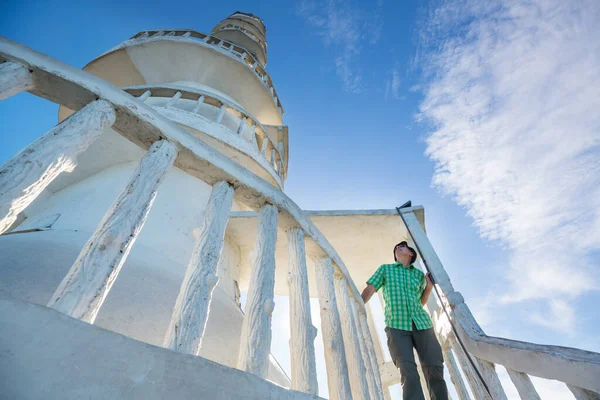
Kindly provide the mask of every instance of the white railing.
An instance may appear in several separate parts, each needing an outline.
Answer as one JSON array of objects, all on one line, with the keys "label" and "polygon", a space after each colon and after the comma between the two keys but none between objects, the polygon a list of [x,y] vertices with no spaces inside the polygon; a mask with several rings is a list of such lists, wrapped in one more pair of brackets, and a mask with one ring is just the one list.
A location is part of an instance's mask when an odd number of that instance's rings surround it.
[{"label": "white railing", "polygon": [[[274,250],[278,226],[286,229],[290,264],[291,323],[293,335],[291,339],[292,388],[311,393],[316,391],[314,340],[315,332],[309,310],[305,241],[313,241],[320,252],[315,261],[330,399],[383,399],[382,377],[378,370],[364,304],[342,260],[327,240],[296,204],[280,190],[211,148],[143,102],[144,96],[136,100],[122,90],[99,78],[50,58],[2,37],[0,43],[0,98],[25,90],[72,109],[75,113],[0,167],[0,233],[6,231],[22,211],[62,172],[74,169],[76,158],[108,127],[148,151],[122,193],[108,211],[47,305],[69,315],[93,323],[144,223],[165,172],[173,165],[213,187],[194,248],[165,339],[165,347],[197,355],[200,348],[212,292],[217,280],[216,269],[233,197],[259,212],[254,259],[240,347],[238,368],[264,377],[268,360],[273,304]],[[430,307],[451,376],[461,400],[469,396],[458,369],[460,364],[475,399],[506,399],[504,391],[496,373],[495,364],[504,365],[523,400],[539,398],[528,375],[564,381],[577,399],[597,399],[600,391],[600,354],[576,349],[533,344],[486,336],[473,317],[460,294],[456,291],[412,209],[402,211],[405,224],[434,278],[458,335],[453,332],[446,317],[434,306]]]},{"label": "white railing", "polygon": [[[383,399],[381,380],[376,365],[370,333],[365,328],[365,305],[342,260],[324,236],[297,205],[279,189],[241,167],[147,105],[140,99],[136,99],[102,79],[62,63],[5,38],[0,39],[0,87],[0,99],[24,90],[72,109],[75,113],[0,167],[0,233],[5,232],[17,216],[62,172],[73,168],[75,159],[108,127],[148,151],[119,197],[106,213],[100,224],[55,292],[48,306],[92,324],[143,226],[166,171],[173,165],[213,186],[200,229],[172,315],[164,345],[174,350],[197,355],[201,346],[212,292],[217,282],[217,266],[233,198],[259,211],[254,260],[242,330],[238,368],[265,378],[270,345],[275,265],[275,245],[278,227],[286,229],[290,259],[291,325],[294,334],[291,339],[292,388],[312,394],[317,392],[314,346],[316,331],[311,319],[308,292],[305,240],[316,243],[316,273],[320,275],[319,293],[330,399]],[[349,372],[354,376],[359,371],[367,379],[350,383]]]},{"label": "white railing", "polygon": [[284,110],[269,74],[257,59],[246,49],[238,45],[214,36],[191,30],[176,30],[152,30],[139,32],[128,40],[111,49],[102,55],[107,54],[122,48],[125,48],[137,43],[156,40],[192,40],[199,45],[208,47],[216,50],[241,62],[253,71],[256,76],[268,90],[280,115],[283,116]]},{"label": "white railing", "polygon": [[[246,25],[250,26],[258,32],[259,32],[261,36],[266,39],[266,29],[262,21],[258,18],[253,16],[235,13],[228,17],[219,24],[217,26],[226,22],[233,20],[239,21]],[[244,17],[252,19],[260,24],[260,26],[253,22],[243,19]]]},{"label": "white railing", "polygon": [[[254,117],[240,107],[225,99],[207,91],[174,85],[138,85],[124,88],[122,89],[145,102],[150,98],[169,98],[164,107],[154,107],[159,111],[170,116],[165,109],[176,109],[185,113],[190,113],[195,116],[205,118],[201,113],[207,111],[203,109],[205,105],[215,109],[216,118],[212,121],[225,127],[230,131],[229,137],[240,137],[250,146],[233,146],[252,157],[268,170],[273,177],[278,177],[278,183],[281,188],[287,174],[287,161],[283,149],[283,141],[276,142],[269,134],[266,128]],[[176,107],[179,99],[195,101],[194,107],[189,111]],[[239,121],[233,128],[227,124],[226,115],[234,118]],[[177,122],[186,122],[179,119]],[[209,130],[204,133],[211,134]]]},{"label": "white railing", "polygon": [[218,28],[214,31],[212,32],[216,32],[228,30],[234,30],[241,31],[259,44],[265,53],[266,53],[267,49],[266,43],[261,40],[258,36],[246,29],[238,25],[232,24],[227,24]]},{"label": "white railing", "polygon": [[[443,304],[457,330],[457,336],[443,310],[435,303],[428,303],[429,310],[433,317],[436,330],[444,351],[444,357],[460,400],[469,399],[465,384],[458,370],[457,359],[476,399],[506,399],[506,395],[495,370],[495,364],[504,366],[522,399],[540,399],[528,375],[565,382],[577,400],[600,399],[600,354],[578,349],[529,343],[487,336],[473,317],[461,294],[455,291],[443,266],[412,209],[405,209],[402,213],[404,223],[419,251],[421,258],[426,264],[433,276]],[[476,372],[483,376],[484,385]],[[467,348],[465,353],[461,343]],[[399,379],[388,384],[398,383]]]}]

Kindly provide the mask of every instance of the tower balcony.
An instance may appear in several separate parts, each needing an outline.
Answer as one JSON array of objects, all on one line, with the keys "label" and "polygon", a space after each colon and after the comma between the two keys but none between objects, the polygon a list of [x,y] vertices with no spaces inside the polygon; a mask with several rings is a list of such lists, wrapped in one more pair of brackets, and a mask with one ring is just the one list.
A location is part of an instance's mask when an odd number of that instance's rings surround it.
[{"label": "tower balcony", "polygon": [[259,36],[253,33],[250,29],[246,29],[242,24],[235,21],[229,21],[229,23],[222,23],[218,25],[213,29],[212,34],[222,39],[229,40],[243,46],[259,59],[262,65],[266,65],[267,61],[267,42]]},{"label": "tower balcony", "polygon": [[254,15],[240,12],[235,12],[215,26],[215,30],[222,24],[228,23],[233,21],[237,24],[241,23],[245,27],[254,31],[261,37],[266,41],[266,28],[262,20]]},{"label": "tower balcony", "polygon": [[247,49],[239,45],[215,36],[189,30],[153,30],[141,32],[110,50],[87,65],[84,69],[120,87],[140,85],[163,84],[179,81],[190,81],[209,86],[232,97],[245,109],[257,118],[261,123],[269,125],[282,125],[283,108],[271,78],[259,60]]},{"label": "tower balcony", "polygon": [[122,88],[128,93],[140,99],[166,117],[183,126],[194,135],[257,175],[282,189],[287,173],[288,159],[288,143],[287,126],[263,126],[256,118],[232,101],[211,91],[189,87],[194,84],[183,82],[178,85],[140,85]]}]

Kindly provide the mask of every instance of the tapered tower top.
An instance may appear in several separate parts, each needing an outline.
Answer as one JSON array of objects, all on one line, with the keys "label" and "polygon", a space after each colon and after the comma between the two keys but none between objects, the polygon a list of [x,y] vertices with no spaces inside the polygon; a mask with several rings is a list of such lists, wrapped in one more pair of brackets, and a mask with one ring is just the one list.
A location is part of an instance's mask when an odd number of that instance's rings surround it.
[{"label": "tapered tower top", "polygon": [[225,19],[216,25],[211,32],[212,35],[228,41],[232,42],[245,48],[264,66],[267,62],[267,53],[266,28],[263,21],[253,14],[236,11]]}]

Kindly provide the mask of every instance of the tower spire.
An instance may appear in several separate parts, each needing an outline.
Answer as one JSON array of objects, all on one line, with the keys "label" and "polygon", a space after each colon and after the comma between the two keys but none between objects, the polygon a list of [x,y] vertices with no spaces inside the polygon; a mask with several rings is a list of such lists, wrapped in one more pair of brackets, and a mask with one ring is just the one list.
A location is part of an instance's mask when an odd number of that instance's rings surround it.
[{"label": "tower spire", "polygon": [[231,42],[243,47],[256,57],[263,66],[267,64],[267,53],[266,28],[262,19],[252,14],[236,11],[215,26],[211,32],[212,35]]}]

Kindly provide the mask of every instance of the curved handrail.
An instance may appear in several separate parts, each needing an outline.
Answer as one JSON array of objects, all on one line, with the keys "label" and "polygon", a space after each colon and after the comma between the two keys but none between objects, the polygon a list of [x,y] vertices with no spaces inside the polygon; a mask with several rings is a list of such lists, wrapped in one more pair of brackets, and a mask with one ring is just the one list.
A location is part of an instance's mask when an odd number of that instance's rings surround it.
[{"label": "curved handrail", "polygon": [[[261,141],[266,139],[270,145],[270,148],[264,148],[265,151],[275,150],[275,158],[270,161],[260,147],[256,149],[259,154],[261,154],[283,182],[286,162],[282,153],[277,143],[272,139],[267,130],[257,119],[241,107],[222,97],[208,91],[176,85],[139,85],[123,87],[122,89],[133,96],[138,97],[147,91],[152,92],[151,97],[174,97],[179,91],[182,99],[194,100],[197,101],[202,97],[203,103],[211,105],[218,108],[224,105],[226,113],[228,108],[236,112],[239,119],[246,118],[246,123],[249,119],[257,129],[252,133],[261,137]],[[277,170],[277,161],[280,160],[282,167]],[[156,95],[157,90],[160,90],[160,94]],[[252,140],[258,146],[258,141]]]},{"label": "curved handrail", "polygon": [[173,165],[211,185],[221,181],[228,181],[234,186],[236,197],[251,208],[258,209],[267,203],[275,205],[280,211],[280,223],[284,228],[299,227],[304,231],[308,239],[312,239],[322,252],[321,256],[329,258],[337,265],[338,271],[346,281],[361,313],[367,312],[361,296],[341,258],[323,234],[305,214],[297,204],[283,192],[201,141],[182,128],[147,105],[106,81],[96,76],[68,65],[4,37],[0,37],[0,59],[13,61],[27,66],[33,75],[36,86],[29,92],[74,110],[79,110],[89,103],[99,98],[110,102],[117,111],[117,118],[112,129],[141,148],[148,149],[154,142],[166,138],[181,149]]},{"label": "curved handrail", "polygon": [[265,52],[267,51],[266,47],[266,43],[264,42],[254,34],[248,30],[238,25],[230,24],[228,24],[221,27],[212,32],[217,32],[221,31],[230,30],[240,31],[250,38],[251,39],[257,42],[258,42],[261,47]]},{"label": "curved handrail", "polygon": [[95,59],[97,59],[120,49],[122,49],[132,45],[160,40],[182,40],[191,42],[220,52],[241,62],[254,72],[255,75],[269,91],[280,116],[283,116],[284,110],[271,78],[267,71],[257,59],[246,49],[236,44],[214,36],[196,31],[183,29],[160,30],[148,30],[139,32],[124,42],[112,48]]}]

